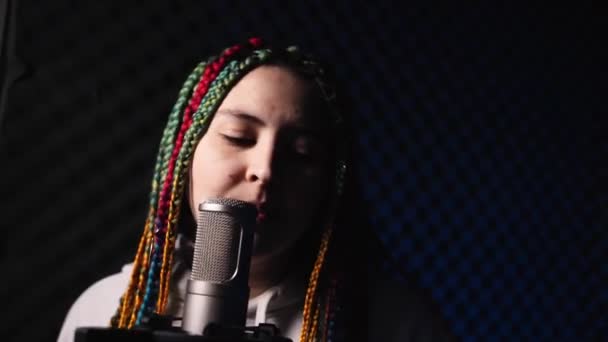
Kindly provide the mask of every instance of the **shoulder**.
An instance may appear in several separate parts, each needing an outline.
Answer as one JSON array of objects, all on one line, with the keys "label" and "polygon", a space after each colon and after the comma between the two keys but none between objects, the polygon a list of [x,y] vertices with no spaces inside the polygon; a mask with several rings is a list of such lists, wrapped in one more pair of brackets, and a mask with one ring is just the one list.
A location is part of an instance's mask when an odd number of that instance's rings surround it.
[{"label": "shoulder", "polygon": [[132,264],[127,264],[122,268],[121,272],[106,277],[98,281],[85,290],[77,299],[71,307],[64,321],[58,340],[60,342],[68,342],[73,341],[75,328],[88,326],[95,327],[102,327],[107,326],[118,305],[120,298],[127,286],[129,281],[132,268]]},{"label": "shoulder", "polygon": [[433,302],[430,295],[416,286],[399,281],[385,272],[373,271],[370,275],[370,297],[369,307],[370,333],[373,340],[392,341],[455,341],[437,304]]}]

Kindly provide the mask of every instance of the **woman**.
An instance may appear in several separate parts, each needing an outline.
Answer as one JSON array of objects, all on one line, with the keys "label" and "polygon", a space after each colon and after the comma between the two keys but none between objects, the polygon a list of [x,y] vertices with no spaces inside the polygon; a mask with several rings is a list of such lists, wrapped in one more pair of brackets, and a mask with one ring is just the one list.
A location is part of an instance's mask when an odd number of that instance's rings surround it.
[{"label": "woman", "polygon": [[[193,217],[198,204],[209,198],[232,198],[256,204],[259,212],[249,278],[250,294],[247,325],[256,325],[263,322],[274,323],[283,335],[295,341],[420,340],[445,340],[450,339],[438,315],[409,290],[385,281],[374,271],[378,266],[367,267],[372,257],[378,258],[379,251],[369,233],[354,216],[358,212],[347,174],[352,171],[349,161],[348,125],[327,72],[320,64],[294,47],[275,50],[265,47],[259,39],[250,39],[247,43],[224,50],[222,54],[200,64],[187,79],[171,114],[162,138],[153,179],[149,214],[134,262],[120,273],[98,282],[81,295],[68,314],[59,341],[70,341],[77,326],[103,325],[111,318],[112,327],[130,328],[156,313],[180,315],[192,256]],[[120,296],[120,303],[113,316],[110,311]]]}]

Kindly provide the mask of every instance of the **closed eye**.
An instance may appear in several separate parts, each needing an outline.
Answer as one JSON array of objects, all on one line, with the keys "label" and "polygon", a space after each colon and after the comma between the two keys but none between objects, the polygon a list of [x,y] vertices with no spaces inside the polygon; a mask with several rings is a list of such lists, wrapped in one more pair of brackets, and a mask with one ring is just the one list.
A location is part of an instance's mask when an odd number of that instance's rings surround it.
[{"label": "closed eye", "polygon": [[233,136],[222,134],[222,136],[226,141],[232,145],[242,147],[246,147],[253,146],[255,143],[255,139],[247,138],[243,137]]},{"label": "closed eye", "polygon": [[322,146],[319,142],[314,139],[298,138],[294,143],[293,152],[297,157],[303,161],[307,161],[311,162],[314,161],[318,161],[324,158],[325,154]]}]

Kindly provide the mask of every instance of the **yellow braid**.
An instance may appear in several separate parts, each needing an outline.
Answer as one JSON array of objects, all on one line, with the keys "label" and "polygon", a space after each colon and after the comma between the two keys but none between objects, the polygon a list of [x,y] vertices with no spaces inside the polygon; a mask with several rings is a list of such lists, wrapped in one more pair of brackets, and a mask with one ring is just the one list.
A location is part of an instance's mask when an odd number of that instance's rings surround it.
[{"label": "yellow braid", "polygon": [[[168,279],[171,277],[167,273],[169,269],[168,258],[168,254],[172,254],[172,252],[169,252],[170,248],[170,237],[169,237],[171,230],[171,224],[167,224],[167,229],[165,233],[165,242],[163,247],[161,268],[159,272],[160,273],[159,286],[159,294],[157,300],[156,308],[156,312],[164,312],[163,304],[163,300]],[[169,215],[172,216],[172,204],[170,207]],[[169,221],[172,219],[170,217]]]},{"label": "yellow braid", "polygon": [[171,198],[169,208],[165,241],[168,241],[164,245],[163,252],[162,265],[160,273],[160,282],[159,295],[157,301],[157,312],[164,312],[165,307],[168,299],[169,288],[170,272],[172,265],[173,250],[174,245],[173,241],[174,237],[172,233],[174,231],[173,227],[176,223],[181,206],[181,200],[176,200],[177,198],[181,198],[182,186],[178,186],[178,183],[182,181],[182,172],[179,171],[179,165],[176,172],[177,176],[174,180],[171,194]]},{"label": "yellow braid", "polygon": [[300,338],[300,342],[305,342],[314,338],[316,330],[316,321],[318,317],[319,306],[318,302],[315,312],[315,318],[311,318],[311,307],[313,306],[318,285],[319,276],[325,259],[326,253],[333,230],[330,226],[324,233],[321,240],[321,244],[310,278],[308,287],[306,293],[303,311],[303,317],[302,330]]},{"label": "yellow braid", "polygon": [[[153,242],[153,234],[151,229],[147,229],[145,233],[145,240],[146,240],[144,244],[145,248],[141,255],[142,263],[141,270],[138,276],[138,284],[135,295],[133,308],[132,306],[131,310],[130,319],[126,327],[129,328],[133,327],[135,324],[137,316],[137,309],[142,301],[142,297],[145,291],[146,277],[150,262],[149,257],[151,249]],[[149,228],[152,224],[152,222],[147,222],[145,227]],[[136,270],[134,267],[134,273]]]},{"label": "yellow braid", "polygon": [[312,325],[311,330],[309,336],[309,340],[310,342],[314,342],[315,338],[317,334],[318,323],[318,319],[320,310],[320,303],[317,303],[314,316],[312,320]]},{"label": "yellow braid", "polygon": [[[131,303],[133,300],[133,296],[135,288],[135,281],[133,277],[131,277],[127,290],[123,298],[121,305],[120,315],[120,319],[118,325],[120,327],[124,327],[126,318],[126,311],[132,307]],[[146,235],[145,233],[148,229],[148,224],[146,224],[144,228],[144,233],[141,237],[139,242],[133,267],[134,270],[138,269],[140,265],[146,240]]]},{"label": "yellow braid", "polygon": [[[165,276],[165,286],[163,296],[163,300],[161,304],[162,311],[166,308],[168,300],[169,292],[169,288],[171,277],[169,276]],[[173,264],[174,253],[172,251],[169,255],[168,264],[171,265]],[[175,237],[171,237],[171,242],[173,245]],[[168,273],[171,270],[167,270]]]}]

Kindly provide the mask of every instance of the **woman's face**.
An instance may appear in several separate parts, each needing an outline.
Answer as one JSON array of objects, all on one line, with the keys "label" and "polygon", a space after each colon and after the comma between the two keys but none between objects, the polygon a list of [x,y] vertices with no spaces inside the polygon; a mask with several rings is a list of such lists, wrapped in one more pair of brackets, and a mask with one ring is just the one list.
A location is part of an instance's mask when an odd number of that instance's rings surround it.
[{"label": "woman's face", "polygon": [[231,89],[218,109],[208,129],[195,150],[192,164],[190,190],[190,206],[195,214],[198,204],[210,198],[232,198],[256,204],[261,212],[256,229],[253,254],[254,258],[277,255],[293,246],[306,230],[320,223],[318,216],[322,215],[329,189],[330,170],[327,126],[329,121],[322,111],[322,102],[312,82],[299,78],[288,69],[278,66],[261,66],[248,73]]}]

